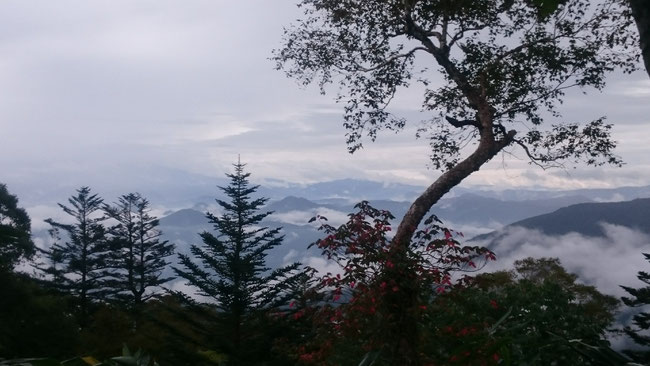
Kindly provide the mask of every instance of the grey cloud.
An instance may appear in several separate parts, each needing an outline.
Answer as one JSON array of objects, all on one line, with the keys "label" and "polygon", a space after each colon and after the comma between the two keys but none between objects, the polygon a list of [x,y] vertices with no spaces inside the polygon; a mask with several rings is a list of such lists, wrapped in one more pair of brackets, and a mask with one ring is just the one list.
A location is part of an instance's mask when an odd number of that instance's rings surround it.
[{"label": "grey cloud", "polygon": [[[154,174],[138,174],[152,164],[193,174],[220,176],[240,153],[257,177],[303,183],[348,177],[427,184],[440,174],[427,169],[427,141],[412,138],[421,120],[430,119],[430,113],[420,113],[421,89],[415,86],[401,91],[391,109],[409,119],[408,128],[399,134],[381,133],[376,143],[367,142],[364,149],[351,156],[345,151],[345,131],[341,125],[342,106],[333,103],[334,86],[324,98],[314,87],[302,88],[275,70],[268,58],[280,41],[283,28],[300,14],[293,1],[243,1],[229,2],[200,0],[180,3],[173,1],[100,1],[86,2],[68,0],[53,2],[4,1],[0,5],[0,50],[2,57],[0,72],[0,128],[4,139],[0,147],[0,162],[6,183],[48,190],[45,183],[70,190],[92,179],[107,186],[133,179],[148,187],[159,183]],[[464,184],[506,187],[532,185],[555,188],[568,185],[645,184],[650,180],[650,168],[645,164],[647,133],[639,127],[648,117],[646,76],[640,73],[629,76],[614,75],[604,94],[591,93],[586,97],[577,92],[570,93],[563,108],[567,120],[589,120],[607,114],[616,125],[616,136],[621,142],[619,151],[631,166],[622,170],[591,170],[567,178],[558,173],[541,172],[507,155],[493,161]],[[512,150],[521,159],[521,151]],[[179,178],[180,183],[192,180]]]}]

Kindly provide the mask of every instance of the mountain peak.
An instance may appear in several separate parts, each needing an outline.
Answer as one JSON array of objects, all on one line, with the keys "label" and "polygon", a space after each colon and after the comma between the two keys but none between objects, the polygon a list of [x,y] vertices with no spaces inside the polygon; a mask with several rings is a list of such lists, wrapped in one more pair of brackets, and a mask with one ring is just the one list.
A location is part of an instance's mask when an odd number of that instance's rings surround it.
[{"label": "mountain peak", "polygon": [[266,210],[273,211],[279,213],[293,211],[297,211],[310,210],[315,208],[322,206],[307,199],[300,197],[292,196],[288,196],[280,200],[269,203],[265,208]]},{"label": "mountain peak", "polygon": [[194,209],[181,209],[169,215],[160,218],[160,226],[191,226],[209,224],[208,220],[206,217],[205,213],[198,211]]}]

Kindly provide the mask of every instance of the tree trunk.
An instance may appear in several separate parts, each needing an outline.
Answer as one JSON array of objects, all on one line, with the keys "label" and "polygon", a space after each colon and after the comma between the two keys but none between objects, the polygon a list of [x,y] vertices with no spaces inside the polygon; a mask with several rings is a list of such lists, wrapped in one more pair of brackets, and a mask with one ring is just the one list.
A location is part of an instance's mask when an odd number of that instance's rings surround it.
[{"label": "tree trunk", "polygon": [[[393,258],[405,258],[413,235],[429,210],[448,191],[474,172],[491,159],[514,140],[515,131],[510,131],[500,140],[495,140],[493,134],[488,132],[483,135],[477,148],[471,155],[448,171],[443,174],[420,195],[410,207],[401,222],[393,239],[390,251]],[[420,366],[420,361],[418,343],[418,333],[419,329],[416,318],[404,315],[405,309],[415,309],[417,305],[417,296],[410,294],[414,296],[403,296],[399,298],[387,297],[388,309],[394,310],[393,317],[398,321],[388,326],[393,326],[392,332],[393,345],[391,355],[391,364],[407,366]],[[397,278],[403,277],[404,274],[396,273],[387,275]],[[491,119],[486,124],[491,123]]]},{"label": "tree trunk", "polygon": [[639,31],[640,42],[640,46],[646,70],[650,77],[650,0],[629,0],[629,4],[632,10],[632,14]]},{"label": "tree trunk", "polygon": [[[399,225],[391,244],[390,256],[394,258],[407,258],[407,253],[413,236],[426,214],[441,197],[467,177],[476,171],[512,142],[516,132],[512,130],[502,135],[499,140],[495,138],[493,121],[494,115],[494,109],[485,97],[484,86],[474,87],[456,67],[449,57],[447,50],[443,45],[436,47],[430,39],[408,14],[405,19],[409,35],[420,41],[440,66],[444,68],[449,76],[458,86],[469,104],[476,109],[476,121],[472,124],[479,130],[480,140],[476,150],[468,157],[443,174],[426,189],[412,204]],[[417,296],[406,296],[402,299],[386,298],[388,308],[394,311],[391,318],[398,319],[396,323],[388,325],[394,327],[392,341],[394,350],[391,355],[391,364],[409,366],[417,366],[421,364],[419,353],[418,341],[419,337],[417,320],[411,316],[404,316],[405,309],[415,309],[417,305]],[[398,278],[404,274],[396,273],[392,274]]]},{"label": "tree trunk", "polygon": [[443,174],[426,189],[412,204],[399,225],[393,240],[399,246],[408,246],[413,235],[417,228],[433,205],[439,201],[442,196],[486,163],[502,150],[506,146],[510,144],[515,135],[515,131],[509,131],[504,140],[495,141],[491,139],[485,141],[482,140],[476,150],[471,155],[448,171]]}]

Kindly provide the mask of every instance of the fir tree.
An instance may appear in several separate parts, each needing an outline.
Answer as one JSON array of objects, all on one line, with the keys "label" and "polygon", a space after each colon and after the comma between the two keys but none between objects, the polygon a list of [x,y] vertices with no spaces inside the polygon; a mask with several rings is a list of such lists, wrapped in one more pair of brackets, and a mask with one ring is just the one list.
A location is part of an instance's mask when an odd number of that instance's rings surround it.
[{"label": "fir tree", "polygon": [[117,298],[126,303],[135,317],[137,323],[143,303],[155,295],[155,289],[174,278],[172,277],[163,277],[162,272],[169,263],[166,258],[172,255],[174,250],[174,244],[160,239],[162,234],[158,228],[159,222],[157,217],[151,215],[150,202],[138,193],[132,193],[121,196],[114,206],[105,205],[104,210],[107,216],[115,220],[116,224],[110,227],[108,231],[112,257],[112,265],[116,271],[113,274],[114,278],[111,282]]},{"label": "fir tree", "polygon": [[92,193],[89,187],[83,187],[77,190],[77,194],[68,199],[69,206],[62,204],[58,205],[64,212],[73,218],[74,222],[69,224],[58,222],[50,218],[44,221],[51,225],[50,233],[55,242],[50,249],[43,252],[50,265],[42,269],[45,274],[50,276],[51,283],[60,291],[73,295],[76,301],[80,325],[85,328],[88,321],[88,317],[93,300],[104,298],[107,292],[106,283],[109,273],[108,249],[106,243],[105,228],[103,223],[106,218],[102,214],[103,199]]},{"label": "fir tree", "polygon": [[[628,350],[624,352],[635,360],[641,362],[650,362],[650,333],[647,332],[650,330],[650,312],[640,312],[633,316],[633,322],[636,327],[626,327],[623,331],[637,344],[643,347],[643,350]],[[620,286],[626,291],[633,297],[623,297],[622,300],[627,306],[639,308],[650,305],[650,272],[639,271],[637,278],[648,286],[636,289],[624,286]],[[643,253],[647,261],[650,261],[650,253]]]},{"label": "fir tree", "polygon": [[295,278],[294,271],[299,267],[297,263],[271,271],[265,264],[265,258],[270,250],[282,244],[283,238],[279,228],[272,229],[260,226],[260,222],[272,212],[260,212],[260,208],[267,202],[266,198],[251,198],[259,186],[250,186],[248,179],[250,173],[244,173],[244,164],[237,162],[234,174],[227,174],[231,183],[226,187],[219,187],[230,200],[215,200],[224,211],[220,216],[209,213],[205,214],[213,225],[216,233],[202,232],[203,245],[190,247],[193,258],[179,253],[181,268],[174,269],[179,276],[187,280],[189,285],[196,287],[199,295],[208,298],[213,305],[205,312],[213,321],[205,331],[215,342],[210,345],[227,354],[231,365],[253,364],[268,347],[270,342],[261,339],[260,334],[255,331],[261,313],[286,301],[289,295],[287,291]]}]

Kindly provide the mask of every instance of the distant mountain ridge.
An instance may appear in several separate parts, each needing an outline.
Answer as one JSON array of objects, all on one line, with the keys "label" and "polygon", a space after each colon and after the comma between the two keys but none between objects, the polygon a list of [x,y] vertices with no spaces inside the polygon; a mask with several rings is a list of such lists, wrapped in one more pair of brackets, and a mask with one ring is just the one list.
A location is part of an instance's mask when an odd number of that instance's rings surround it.
[{"label": "distant mountain ridge", "polygon": [[[483,227],[482,231],[465,233],[472,235],[488,231],[490,227],[498,227],[509,224],[535,228],[548,226],[545,230],[551,233],[573,231],[577,223],[572,217],[579,217],[596,222],[605,220],[615,224],[637,222],[631,218],[609,207],[624,207],[622,211],[636,210],[627,203],[594,203],[582,196],[573,196],[553,198],[543,200],[507,201],[470,194],[465,194],[455,197],[444,199],[435,206],[431,211],[452,227],[477,225]],[[270,256],[269,260],[275,264],[280,264],[285,255],[292,251],[299,256],[306,255],[308,245],[321,236],[314,225],[308,224],[308,219],[316,214],[335,215],[342,219],[354,210],[354,205],[347,200],[337,199],[330,199],[319,202],[296,196],[289,196],[279,200],[272,201],[262,209],[276,213],[268,217],[262,224],[274,227],[282,227],[285,235],[285,244]],[[199,232],[213,230],[203,212],[193,209],[183,209],[161,218],[160,227],[166,239],[178,243],[180,252],[187,252],[190,244],[200,243]],[[402,217],[410,205],[407,201],[374,200],[370,203],[377,208],[390,210],[396,218],[396,222]],[[592,235],[599,235],[601,228],[595,223],[589,229],[585,229],[587,223],[581,223],[582,232]],[[599,217],[590,219],[586,213],[575,213],[576,208],[586,207],[586,211]],[[551,212],[563,214],[556,220]],[[545,226],[537,221],[550,220]],[[650,212],[643,211],[645,216],[650,218]],[[594,210],[591,205],[604,208]],[[650,202],[649,198],[638,202]],[[645,209],[650,209],[650,205],[645,205]],[[478,235],[477,239],[487,238]]]},{"label": "distant mountain ridge", "polygon": [[524,219],[513,223],[500,230],[478,236],[470,240],[498,240],[508,228],[520,227],[537,230],[547,235],[561,235],[573,232],[588,236],[597,237],[606,235],[601,223],[623,226],[650,234],[650,198],[640,198],[631,201],[615,202],[594,202],[577,204],[561,208],[553,212]]},{"label": "distant mountain ridge", "polygon": [[570,196],[581,196],[593,201],[601,202],[628,201],[638,198],[650,198],[650,184],[643,186],[627,186],[612,188],[581,188],[565,190],[542,190],[520,189],[493,190],[476,187],[471,188],[457,187],[452,190],[452,195],[460,195],[469,193],[492,198],[518,201],[523,200],[540,200],[551,199]]},{"label": "distant mountain ridge", "polygon": [[264,209],[266,211],[272,211],[278,213],[284,213],[294,211],[300,211],[311,210],[320,207],[325,207],[330,208],[335,207],[339,207],[338,205],[324,204],[320,204],[309,200],[305,198],[293,196],[288,196],[280,200],[269,203]]},{"label": "distant mountain ridge", "polygon": [[206,214],[197,210],[193,209],[181,209],[159,219],[160,225],[164,227],[167,226],[179,227],[180,226],[200,226],[209,225],[209,221],[206,217]]}]

